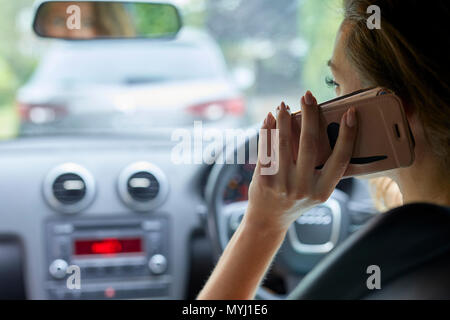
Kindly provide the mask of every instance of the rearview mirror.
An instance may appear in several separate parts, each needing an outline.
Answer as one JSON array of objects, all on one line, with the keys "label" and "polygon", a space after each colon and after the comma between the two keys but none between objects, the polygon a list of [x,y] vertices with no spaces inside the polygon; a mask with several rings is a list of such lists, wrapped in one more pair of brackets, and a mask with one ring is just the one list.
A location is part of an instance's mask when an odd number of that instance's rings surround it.
[{"label": "rearview mirror", "polygon": [[37,8],[33,26],[36,34],[42,37],[75,40],[131,38],[165,38],[175,36],[181,28],[181,19],[177,8],[171,4],[160,3],[103,1],[45,1]]}]

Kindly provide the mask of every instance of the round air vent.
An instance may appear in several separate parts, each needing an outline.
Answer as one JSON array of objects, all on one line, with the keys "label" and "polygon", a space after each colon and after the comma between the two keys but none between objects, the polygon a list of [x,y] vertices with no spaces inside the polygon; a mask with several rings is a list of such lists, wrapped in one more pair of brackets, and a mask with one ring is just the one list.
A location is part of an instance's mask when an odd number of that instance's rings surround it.
[{"label": "round air vent", "polygon": [[92,175],[84,168],[76,164],[71,163],[67,163],[54,168],[47,176],[44,183],[44,196],[51,207],[60,212],[69,214],[76,213],[86,208],[93,200],[95,193],[95,184]]},{"label": "round air vent", "polygon": [[63,204],[69,205],[76,203],[80,201],[85,197],[86,191],[86,186],[84,180],[78,174],[70,173],[60,175],[54,182],[53,185],[53,194],[57,200]]},{"label": "round air vent", "polygon": [[118,185],[119,194],[125,204],[134,210],[141,211],[148,211],[154,209],[163,203],[168,193],[168,185],[167,180],[163,172],[157,167],[147,162],[138,162],[126,167],[119,176]]},{"label": "round air vent", "polygon": [[139,172],[132,175],[128,180],[127,184],[128,192],[133,199],[137,201],[146,202],[154,199],[158,196],[160,185],[159,187],[159,182],[153,174],[149,172]]}]

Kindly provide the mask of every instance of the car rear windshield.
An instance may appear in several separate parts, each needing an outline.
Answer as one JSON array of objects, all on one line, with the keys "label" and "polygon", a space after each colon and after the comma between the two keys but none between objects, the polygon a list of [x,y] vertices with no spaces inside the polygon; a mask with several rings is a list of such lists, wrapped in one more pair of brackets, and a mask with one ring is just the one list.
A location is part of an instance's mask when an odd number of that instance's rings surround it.
[{"label": "car rear windshield", "polygon": [[157,82],[220,77],[224,74],[223,65],[219,57],[214,55],[210,50],[185,44],[172,45],[160,43],[141,43],[137,45],[128,42],[112,46],[103,44],[84,46],[70,46],[52,51],[44,60],[33,79],[33,83],[57,83],[63,85],[117,84],[128,85],[143,84]]}]

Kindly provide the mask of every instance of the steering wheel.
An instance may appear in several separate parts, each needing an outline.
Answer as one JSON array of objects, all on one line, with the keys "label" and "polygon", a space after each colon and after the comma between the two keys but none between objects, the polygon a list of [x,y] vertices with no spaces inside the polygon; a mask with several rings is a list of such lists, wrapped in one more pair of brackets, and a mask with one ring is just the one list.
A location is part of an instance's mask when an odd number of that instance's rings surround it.
[{"label": "steering wheel", "polygon": [[[297,285],[300,280],[326,255],[331,251],[350,234],[349,211],[348,205],[349,197],[345,192],[335,189],[328,201],[313,208],[301,216],[291,227],[275,259],[271,269],[282,275],[286,290],[281,294],[274,292],[263,285],[258,289],[256,299],[281,299],[287,296]],[[222,164],[216,163],[209,176],[206,187],[206,199],[208,207],[208,231],[218,257],[222,253],[231,237],[238,227],[246,211],[247,201],[228,203],[224,201],[224,194],[229,182],[238,171],[243,164]],[[246,163],[256,164],[256,159],[251,159],[248,146],[257,144],[258,137],[256,133],[245,142],[230,150],[226,147],[224,159],[239,159],[238,154],[245,154]]]}]

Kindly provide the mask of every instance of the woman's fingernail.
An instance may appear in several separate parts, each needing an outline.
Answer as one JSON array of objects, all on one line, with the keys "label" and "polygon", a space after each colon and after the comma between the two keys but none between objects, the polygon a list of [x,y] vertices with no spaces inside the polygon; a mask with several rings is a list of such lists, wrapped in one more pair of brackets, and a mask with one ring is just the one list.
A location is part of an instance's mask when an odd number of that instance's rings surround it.
[{"label": "woman's fingernail", "polygon": [[274,118],[273,117],[272,113],[269,112],[268,116],[267,117],[267,123],[269,127],[272,126]]},{"label": "woman's fingernail", "polygon": [[349,128],[353,128],[356,124],[357,119],[356,118],[355,110],[354,108],[350,108],[347,112],[346,119],[346,123]]},{"label": "woman's fingernail", "polygon": [[287,104],[286,109],[286,111],[290,114],[291,114],[291,110],[289,106]]},{"label": "woman's fingernail", "polygon": [[305,101],[307,105],[312,105],[313,103],[313,97],[310,91],[307,91],[305,95]]}]

